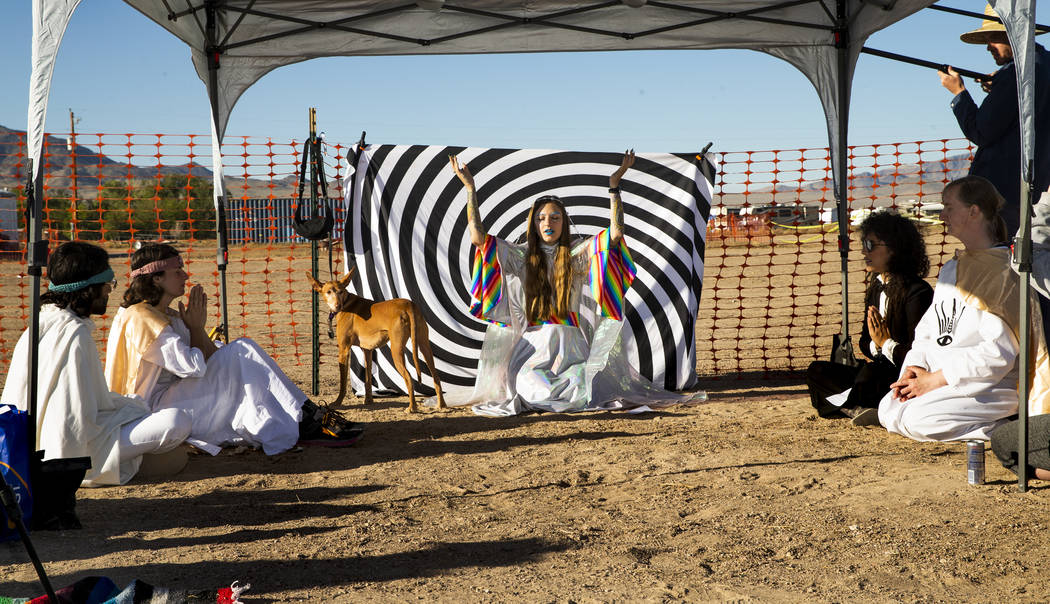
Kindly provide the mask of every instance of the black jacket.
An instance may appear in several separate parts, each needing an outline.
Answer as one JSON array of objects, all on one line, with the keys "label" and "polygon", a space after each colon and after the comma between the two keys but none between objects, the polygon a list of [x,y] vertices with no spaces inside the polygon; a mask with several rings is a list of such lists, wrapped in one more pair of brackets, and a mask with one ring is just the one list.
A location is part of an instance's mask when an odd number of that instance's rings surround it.
[{"label": "black jacket", "polygon": [[861,352],[874,362],[887,361],[891,362],[898,372],[902,367],[903,361],[913,342],[915,329],[919,321],[932,302],[933,296],[933,289],[926,281],[919,279],[908,284],[902,307],[903,312],[893,312],[892,308],[887,308],[886,319],[891,338],[897,343],[892,359],[886,359],[881,353],[876,356],[871,356],[870,345],[872,341],[867,326],[867,308],[871,306],[879,308],[879,299],[883,289],[882,282],[874,278],[865,297],[865,309],[862,318],[862,331],[860,341]]},{"label": "black jacket", "polygon": [[[992,182],[1007,202],[1000,213],[1007,223],[1008,236],[1012,237],[1018,228],[1021,172],[1020,139],[1017,86],[1015,64],[1011,62],[1001,68],[994,75],[989,93],[978,107],[968,92],[963,91],[953,99],[951,106],[964,136],[977,146],[968,174],[983,176]],[[1034,183],[1036,196],[1050,185],[1050,53],[1037,43],[1033,57],[1034,61]]]}]

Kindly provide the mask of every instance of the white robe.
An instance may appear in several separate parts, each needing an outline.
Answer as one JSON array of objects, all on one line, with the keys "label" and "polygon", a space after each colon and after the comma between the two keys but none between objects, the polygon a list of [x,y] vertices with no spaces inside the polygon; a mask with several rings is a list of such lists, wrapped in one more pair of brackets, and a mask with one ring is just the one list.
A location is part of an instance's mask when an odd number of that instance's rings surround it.
[{"label": "white robe", "polygon": [[[243,444],[259,447],[269,456],[293,447],[299,439],[298,426],[302,414],[301,407],[307,397],[280,369],[270,356],[249,338],[241,338],[221,347],[206,361],[201,351],[190,346],[190,331],[178,316],[169,316],[171,323],[161,331],[142,356],[135,393],[147,401],[153,411],[169,408],[182,409],[192,415],[191,439],[202,441],[212,449],[225,444]],[[119,337],[127,321],[127,314],[123,308],[116,313],[107,348],[107,359],[115,358]]]},{"label": "white robe", "polygon": [[[486,330],[474,389],[465,404],[472,404],[475,414],[490,416],[509,416],[532,410],[555,412],[569,412],[600,409],[622,409],[647,404],[655,406],[684,402],[687,398],[658,387],[640,375],[628,362],[620,341],[623,321],[600,316],[589,288],[591,261],[599,234],[576,243],[570,252],[573,271],[568,310],[579,314],[579,326],[555,324],[529,325],[526,316],[524,291],[526,247],[497,239],[497,252],[502,274],[502,299],[485,317],[503,324],[490,324]],[[554,274],[554,247],[545,245],[549,274]],[[455,393],[445,393],[450,404],[460,404]]]},{"label": "white robe", "polygon": [[879,421],[889,431],[922,441],[940,441],[974,439],[988,440],[990,431],[1018,411],[1018,373],[1016,362],[1019,352],[1019,343],[1007,323],[994,314],[966,304],[955,284],[957,280],[957,260],[951,259],[941,269],[931,305],[917,325],[913,344],[903,363],[903,367],[918,366],[933,372],[941,370],[948,384],[903,403],[888,392],[879,404]]},{"label": "white robe", "polygon": [[[136,474],[142,457],[135,457],[120,463],[120,427],[148,414],[148,408],[140,398],[122,396],[109,392],[96,345],[92,335],[94,324],[89,318],[81,318],[71,311],[48,304],[43,306],[40,313],[36,448],[44,450],[44,460],[89,456],[92,464],[82,484],[88,486],[124,484]],[[20,337],[16,346],[0,403],[25,410],[27,406],[29,330]]]}]

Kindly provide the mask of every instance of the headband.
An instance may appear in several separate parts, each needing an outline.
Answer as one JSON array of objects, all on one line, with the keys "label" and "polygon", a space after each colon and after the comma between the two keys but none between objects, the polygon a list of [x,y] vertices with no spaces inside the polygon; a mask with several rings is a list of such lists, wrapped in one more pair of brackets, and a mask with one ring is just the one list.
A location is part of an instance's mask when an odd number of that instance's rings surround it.
[{"label": "headband", "polygon": [[138,276],[162,272],[171,268],[179,268],[184,265],[181,257],[176,255],[165,259],[152,262],[131,271],[130,278],[134,278]]},{"label": "headband", "polygon": [[49,281],[48,292],[64,293],[75,292],[95,284],[108,283],[114,279],[114,272],[110,267],[103,271],[87,279],[70,283],[58,284]]}]

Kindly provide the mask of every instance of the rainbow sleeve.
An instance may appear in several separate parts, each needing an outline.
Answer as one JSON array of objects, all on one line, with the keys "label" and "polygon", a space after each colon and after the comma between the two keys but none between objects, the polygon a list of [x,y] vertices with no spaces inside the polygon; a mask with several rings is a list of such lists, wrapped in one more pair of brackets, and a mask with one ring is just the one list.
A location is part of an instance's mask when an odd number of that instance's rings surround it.
[{"label": "rainbow sleeve", "polygon": [[602,316],[620,320],[624,319],[624,295],[635,277],[637,271],[624,239],[613,247],[609,229],[605,229],[594,238],[590,272],[590,280],[592,295],[597,302]]},{"label": "rainbow sleeve", "polygon": [[472,285],[471,292],[473,297],[476,301],[470,309],[471,314],[477,318],[492,322],[486,316],[495,308],[502,298],[502,273],[497,254],[497,239],[491,235],[487,235],[484,244],[480,247],[475,249],[475,253],[472,274]]}]

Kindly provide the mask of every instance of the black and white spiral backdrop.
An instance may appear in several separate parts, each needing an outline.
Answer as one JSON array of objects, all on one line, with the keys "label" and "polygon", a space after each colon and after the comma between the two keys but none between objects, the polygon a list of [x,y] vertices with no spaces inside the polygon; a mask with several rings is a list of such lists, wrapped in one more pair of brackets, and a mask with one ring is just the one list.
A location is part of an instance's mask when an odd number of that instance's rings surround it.
[{"label": "black and white spiral backdrop", "polygon": [[[445,386],[472,387],[486,324],[469,315],[473,250],[467,231],[465,190],[449,166],[449,155],[455,154],[474,174],[483,219],[489,234],[514,242],[523,239],[530,204],[540,195],[555,194],[565,201],[576,236],[592,236],[609,225],[608,177],[620,165],[622,154],[612,153],[470,148],[433,146],[370,145],[359,151],[353,176],[346,179],[344,236],[348,267],[357,267],[349,290],[374,300],[402,297],[416,301],[426,317],[438,372]],[[625,297],[627,310],[623,341],[630,363],[645,376],[668,389],[686,389],[696,382],[695,324],[701,290],[707,219],[710,213],[711,188],[693,155],[641,154],[620,183],[625,211],[625,235],[639,274]],[[375,355],[373,386],[402,392],[404,383],[392,365],[388,348]],[[361,351],[355,351],[352,380],[354,388],[361,393]],[[416,391],[432,394],[432,381],[421,358],[422,379]]]}]

